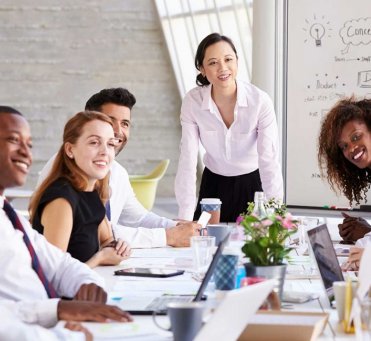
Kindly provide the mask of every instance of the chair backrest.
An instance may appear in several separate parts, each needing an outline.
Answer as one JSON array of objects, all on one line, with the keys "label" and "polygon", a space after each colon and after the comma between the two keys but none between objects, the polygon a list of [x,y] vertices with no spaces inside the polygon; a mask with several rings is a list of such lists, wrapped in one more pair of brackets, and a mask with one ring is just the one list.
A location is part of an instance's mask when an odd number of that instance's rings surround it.
[{"label": "chair backrest", "polygon": [[150,173],[146,175],[137,175],[129,176],[130,182],[138,200],[146,209],[151,210],[154,204],[158,182],[164,175],[168,167],[170,160],[166,159],[161,161],[157,167]]},{"label": "chair backrest", "polygon": [[160,180],[164,175],[165,174],[170,162],[169,158],[164,160],[162,160],[154,170],[150,173],[145,176],[145,178],[150,179],[156,179]]}]

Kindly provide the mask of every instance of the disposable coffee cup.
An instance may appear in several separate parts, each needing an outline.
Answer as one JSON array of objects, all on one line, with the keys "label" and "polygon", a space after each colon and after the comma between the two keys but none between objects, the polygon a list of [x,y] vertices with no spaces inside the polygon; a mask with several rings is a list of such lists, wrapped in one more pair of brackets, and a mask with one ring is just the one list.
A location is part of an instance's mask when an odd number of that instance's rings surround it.
[{"label": "disposable coffee cup", "polygon": [[211,217],[209,221],[209,224],[218,224],[220,221],[220,215],[221,205],[222,203],[220,199],[216,198],[203,198],[200,202],[201,207],[201,211],[205,211],[211,214]]}]

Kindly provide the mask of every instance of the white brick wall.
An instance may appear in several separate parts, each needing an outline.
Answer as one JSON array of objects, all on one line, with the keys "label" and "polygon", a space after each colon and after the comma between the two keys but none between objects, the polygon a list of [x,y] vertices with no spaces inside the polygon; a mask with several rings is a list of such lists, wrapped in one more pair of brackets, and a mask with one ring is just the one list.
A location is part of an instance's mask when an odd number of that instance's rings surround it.
[{"label": "white brick wall", "polygon": [[179,111],[181,102],[155,6],[152,0],[62,0],[2,0],[0,4],[0,42],[1,46],[0,63],[0,104],[13,106],[23,112],[31,124],[34,141],[34,163],[26,187],[33,188],[39,170],[60,145],[63,127],[68,117],[83,109],[86,100],[94,93],[103,88],[120,86],[126,87],[135,94],[137,101],[132,113],[133,126],[129,144],[117,159],[132,173],[147,173],[163,158],[170,158],[171,162],[165,178],[160,183],[158,195],[163,196],[173,196],[173,185],[178,159],[178,146],[180,138]]}]

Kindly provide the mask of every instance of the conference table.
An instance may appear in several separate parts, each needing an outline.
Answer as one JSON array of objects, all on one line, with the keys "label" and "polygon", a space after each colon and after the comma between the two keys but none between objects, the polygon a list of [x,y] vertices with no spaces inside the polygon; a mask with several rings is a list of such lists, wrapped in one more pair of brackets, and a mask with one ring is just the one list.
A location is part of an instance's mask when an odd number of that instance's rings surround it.
[{"label": "conference table", "polygon": [[[139,249],[134,249],[131,258],[124,261],[118,266],[105,266],[97,267],[96,271],[105,278],[107,289],[109,293],[109,303],[118,305],[125,310],[124,296],[133,295],[139,298],[144,295],[158,296],[165,292],[169,294],[195,294],[200,283],[192,275],[192,252],[190,248],[169,248]],[[336,309],[330,309],[322,283],[314,268],[314,264],[308,255],[302,255],[295,249],[292,253],[286,276],[284,291],[294,292],[312,293],[319,298],[302,304],[282,303],[282,310],[294,312],[325,312],[329,314],[327,324],[318,340],[350,340],[355,339],[354,334],[346,334],[342,331],[342,327],[338,321]],[[96,340],[113,340],[117,339],[134,340],[172,340],[172,333],[162,330],[155,325],[151,316],[134,316],[134,322],[126,324],[116,323],[101,324],[97,323],[86,323],[87,327],[93,332]],[[185,270],[184,275],[168,278],[147,278],[120,276],[115,276],[113,271],[131,267],[159,267]],[[228,246],[239,250],[244,242],[239,240],[242,232],[235,228]],[[211,281],[206,292],[212,303],[217,295]],[[158,320],[164,326],[170,326],[167,316],[160,316]]]}]

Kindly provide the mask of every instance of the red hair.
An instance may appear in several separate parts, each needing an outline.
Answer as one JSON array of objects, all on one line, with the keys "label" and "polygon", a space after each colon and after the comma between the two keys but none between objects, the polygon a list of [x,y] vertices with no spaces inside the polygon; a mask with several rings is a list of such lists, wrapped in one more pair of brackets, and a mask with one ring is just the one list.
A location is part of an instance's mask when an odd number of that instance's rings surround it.
[{"label": "red hair", "polygon": [[[63,142],[56,156],[51,170],[49,174],[36,190],[31,198],[29,206],[30,219],[31,223],[33,219],[41,198],[45,191],[53,182],[62,177],[68,180],[77,191],[84,191],[88,185],[88,179],[84,171],[78,167],[74,159],[70,159],[66,154],[65,149],[65,144],[68,143],[75,144],[80,136],[82,135],[84,126],[89,122],[96,120],[102,121],[112,125],[112,121],[107,115],[94,111],[85,111],[78,113],[67,122],[64,128],[63,138]],[[107,201],[109,197],[109,172],[104,178],[97,181],[95,187],[103,203]]]}]

